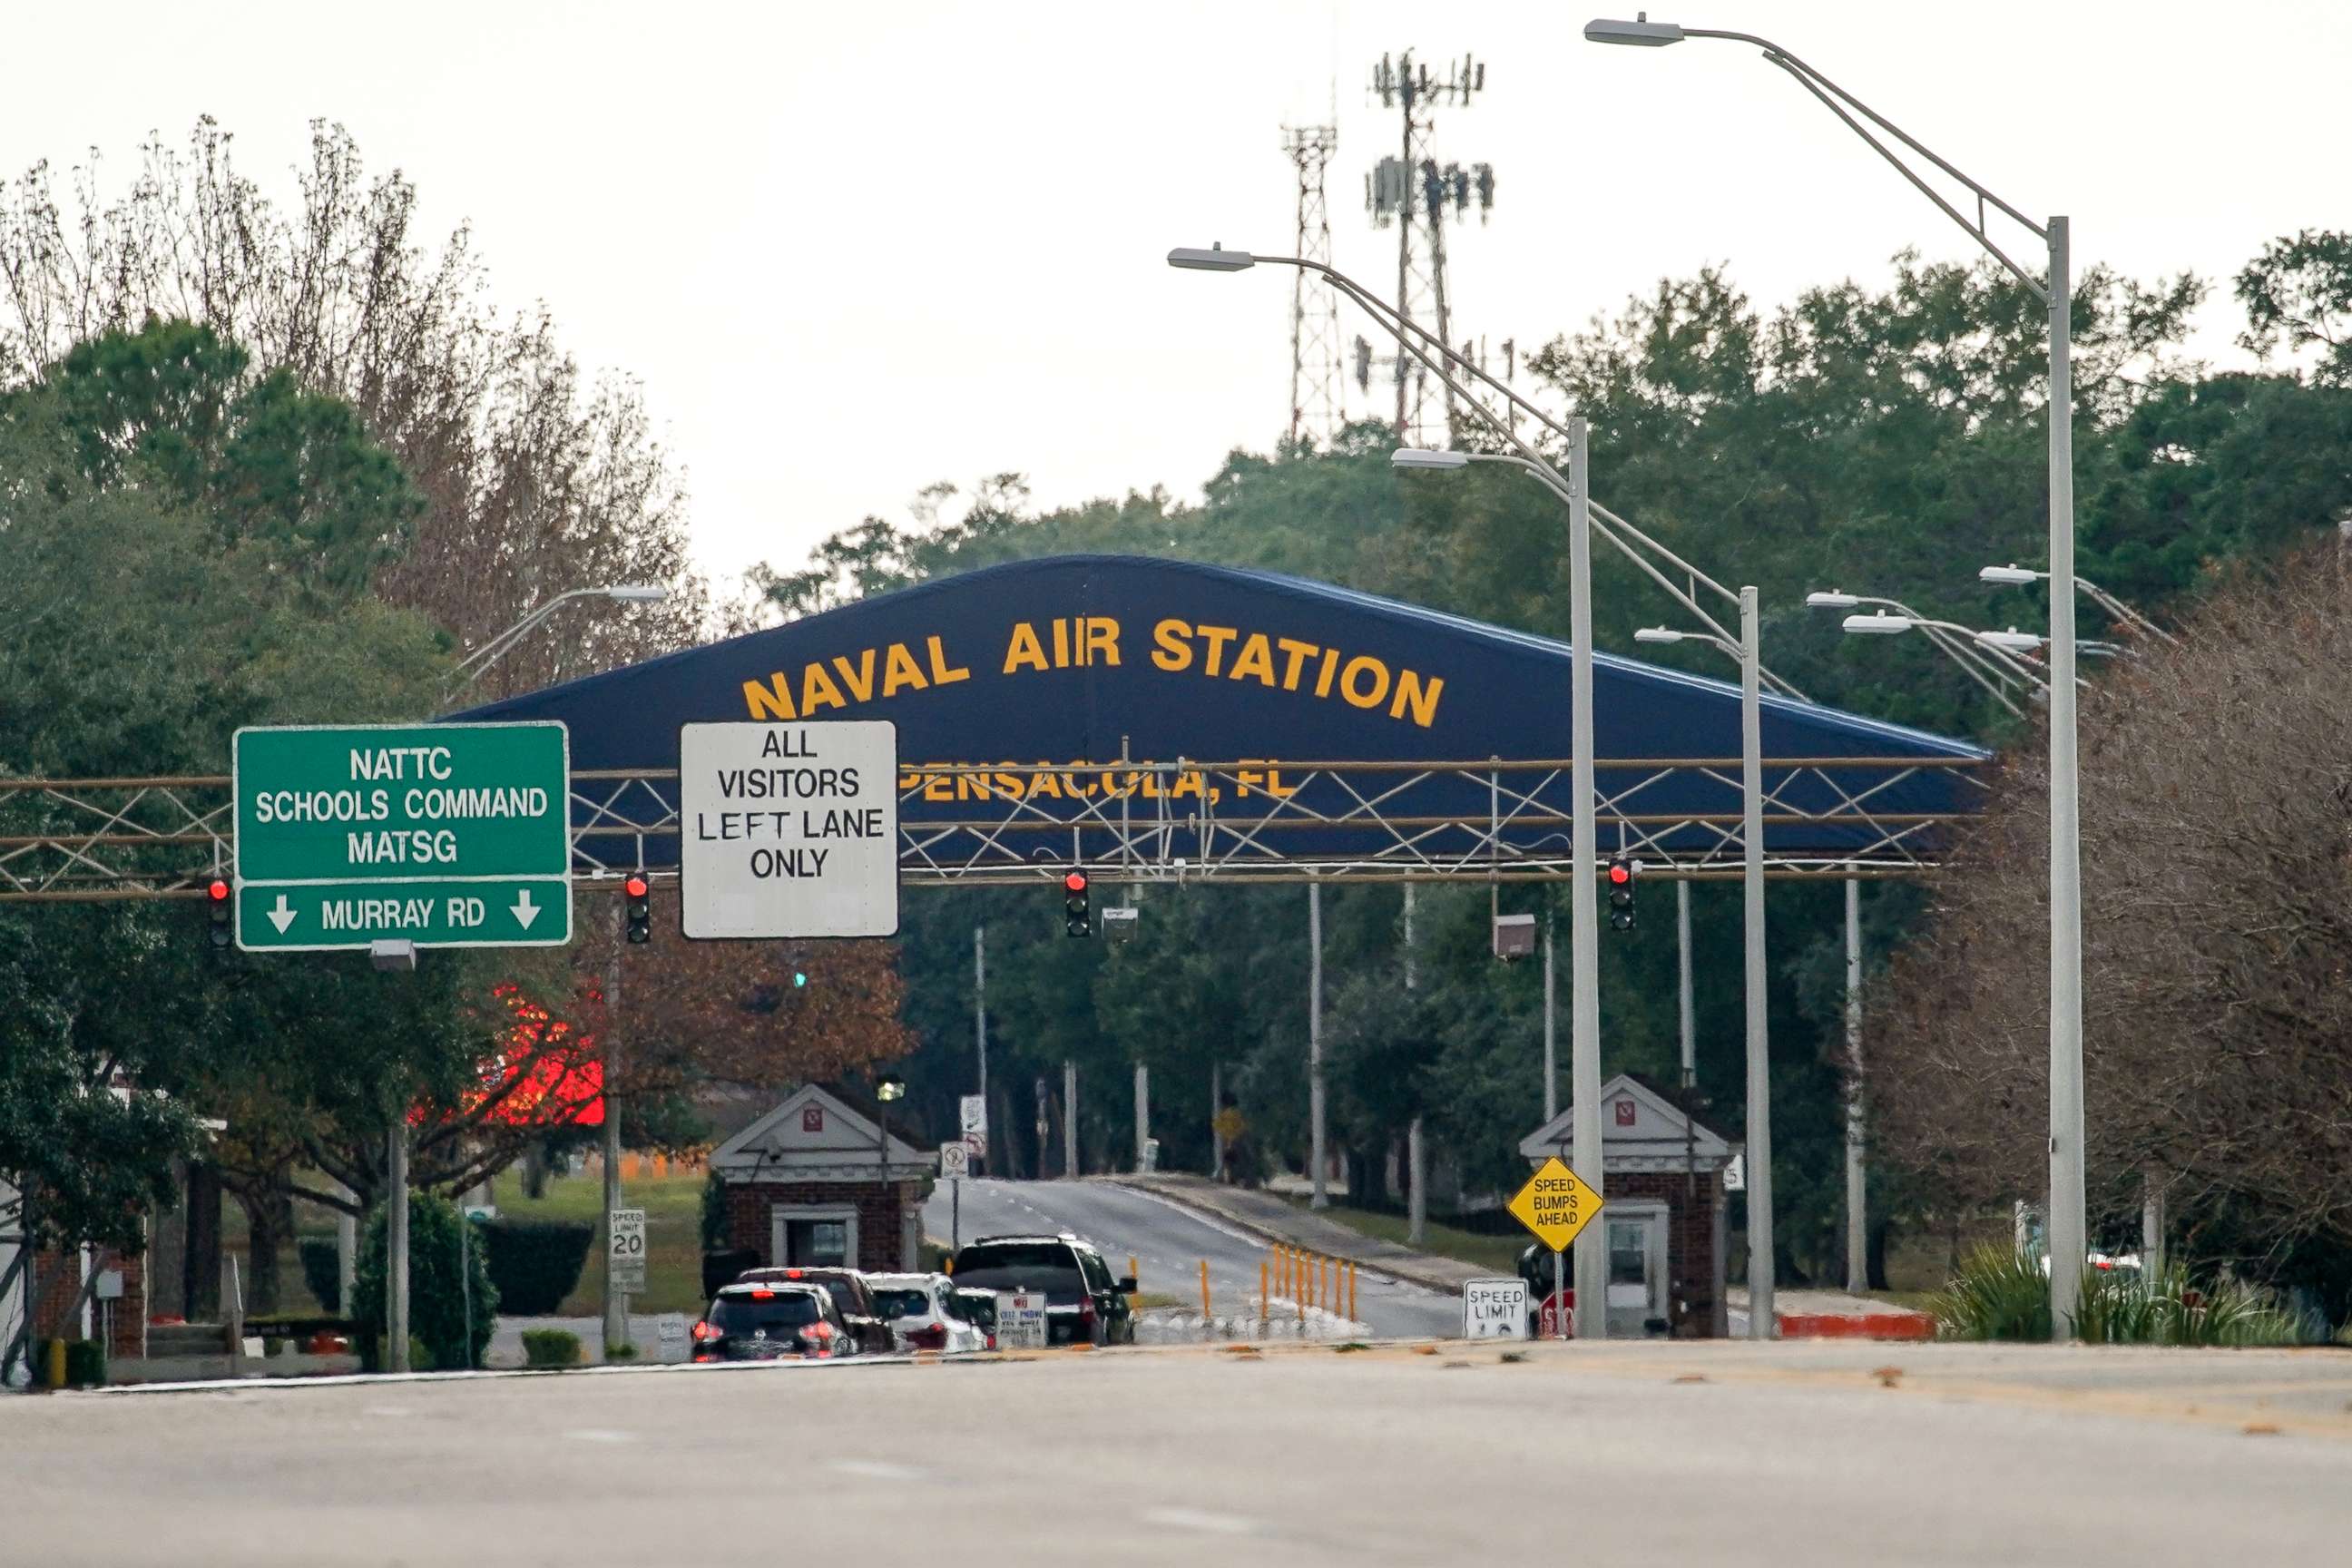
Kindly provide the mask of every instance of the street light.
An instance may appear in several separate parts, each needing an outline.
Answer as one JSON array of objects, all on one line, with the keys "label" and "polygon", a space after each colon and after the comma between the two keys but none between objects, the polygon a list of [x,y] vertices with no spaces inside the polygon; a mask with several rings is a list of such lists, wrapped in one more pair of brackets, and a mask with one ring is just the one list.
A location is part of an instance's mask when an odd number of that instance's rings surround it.
[{"label": "street light", "polygon": [[1413,469],[1454,469],[1468,467],[1471,454],[1457,451],[1414,448],[1399,448],[1391,454],[1392,467]]},{"label": "street light", "polygon": [[[1898,600],[1835,591],[1816,591],[1806,595],[1810,607],[1851,610],[1868,604],[1894,612],[1888,616],[1849,616],[1844,629],[1851,632],[1894,634],[1915,627],[2013,716],[2023,714],[2010,694],[2008,684],[2016,684],[2032,694],[2043,683],[2019,661],[1973,646],[1973,633],[1921,616]],[[1855,626],[1854,621],[1870,621],[1870,625]]]},{"label": "street light", "polygon": [[[2079,575],[2074,578],[2076,590],[2087,595],[2128,626],[2175,647],[2181,639],[2154,624],[2145,616],[2089,580]],[[2002,566],[1986,566],[1978,574],[1981,582],[2002,585],[2020,586],[2048,580],[2050,574],[2012,564]]]},{"label": "street light", "polygon": [[[1575,417],[1563,427],[1546,416],[1545,423],[1568,439],[1566,480],[1506,422],[1496,419],[1414,341],[1417,331],[1444,358],[1495,386],[1502,384],[1471,367],[1442,342],[1375,300],[1333,268],[1295,258],[1259,258],[1217,247],[1205,251],[1179,247],[1166,257],[1170,266],[1191,270],[1238,271],[1264,259],[1318,271],[1355,300],[1402,349],[1487,421],[1567,503],[1570,514],[1571,679],[1571,1084],[1574,1115],[1571,1155],[1580,1175],[1600,1193],[1606,1187],[1601,1154],[1598,989],[1596,816],[1592,756],[1592,675],[1590,574],[1591,513],[1585,423]],[[1598,1338],[1605,1336],[1607,1260],[1603,1237],[1581,1237],[1576,1247],[1578,1300],[1604,1304],[1590,1320]],[[1315,1120],[1316,1181],[1321,1184],[1321,1121]]]},{"label": "street light", "polygon": [[1757,588],[1745,584],[1738,590],[1739,636],[1736,642],[1720,636],[1655,626],[1635,631],[1636,641],[1655,644],[1702,641],[1734,659],[1740,670],[1745,1027],[1748,1110],[1745,1153],[1748,1205],[1748,1331],[1750,1339],[1772,1340],[1777,1327],[1772,1171],[1762,819],[1759,620]]},{"label": "street light", "polygon": [[[1720,38],[1754,45],[1769,63],[1786,71],[1968,234],[2046,306],[2049,340],[2048,404],[2049,574],[2054,581],[2075,583],[2072,450],[2070,223],[2063,215],[2038,224],[1787,50],[1756,35],[1648,23],[1645,13],[1634,23],[1597,19],[1586,28],[1587,38],[1602,43],[1664,45],[1687,37]],[[2051,595],[2050,763],[2051,844],[2049,1245],[2053,1337],[2073,1336],[2088,1248],[2084,1147],[2079,795],[2078,788],[2074,595]],[[2047,281],[2038,281],[1988,237],[1986,207],[1990,205],[2045,244]],[[1858,115],[1963,186],[1977,199],[1973,222],[1854,117]]]},{"label": "street light", "polygon": [[661,584],[622,584],[573,589],[551,598],[511,626],[489,640],[452,671],[457,678],[444,694],[444,703],[453,700],[533,629],[565,604],[587,597],[601,597],[617,604],[635,605],[659,603],[668,597],[669,588]]}]

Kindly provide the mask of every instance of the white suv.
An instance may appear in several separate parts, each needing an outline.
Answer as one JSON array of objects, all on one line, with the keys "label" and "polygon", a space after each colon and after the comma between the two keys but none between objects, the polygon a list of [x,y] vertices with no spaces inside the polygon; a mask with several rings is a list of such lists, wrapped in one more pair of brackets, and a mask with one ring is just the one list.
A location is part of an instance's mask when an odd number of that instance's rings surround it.
[{"label": "white suv", "polygon": [[982,1351],[989,1348],[986,1332],[963,1314],[954,1300],[955,1286],[944,1274],[874,1274],[867,1276],[877,1312],[891,1327],[898,1352],[924,1351],[951,1352]]}]

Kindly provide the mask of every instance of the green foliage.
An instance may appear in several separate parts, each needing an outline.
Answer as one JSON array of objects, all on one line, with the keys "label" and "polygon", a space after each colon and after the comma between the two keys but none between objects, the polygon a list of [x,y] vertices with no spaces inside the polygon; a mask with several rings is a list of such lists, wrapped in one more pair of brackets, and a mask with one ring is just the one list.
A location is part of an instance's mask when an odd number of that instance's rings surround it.
[{"label": "green foliage", "polygon": [[604,1358],[607,1363],[619,1363],[632,1361],[637,1358],[638,1352],[637,1347],[632,1342],[612,1342],[606,1345]]},{"label": "green foliage", "polygon": [[2313,347],[2320,351],[2314,379],[2332,387],[2352,385],[2352,233],[2305,229],[2293,237],[2274,240],[2235,278],[2236,295],[2248,311],[2249,326],[2240,343],[2266,357],[2282,343],[2290,354]]},{"label": "green foliage", "polygon": [[718,1250],[725,1240],[726,1219],[726,1185],[719,1173],[714,1170],[707,1172],[705,1183],[699,1197],[698,1218],[700,1244],[705,1252]]},{"label": "green foliage", "polygon": [[[2277,1308],[2269,1293],[2241,1281],[2219,1280],[2199,1287],[2183,1266],[2176,1264],[2151,1279],[2127,1269],[2086,1269],[2077,1314],[2072,1321],[2074,1337],[2092,1343],[2234,1346],[2289,1344],[2299,1339],[2295,1322]],[[1929,1302],[1941,1335],[1947,1339],[2047,1342],[2052,1333],[2051,1286],[2038,1257],[1990,1242],[1971,1251],[1947,1289]]]},{"label": "green foliage", "polygon": [[[445,1370],[478,1367],[493,1331],[500,1300],[487,1267],[486,1249],[478,1235],[466,1237],[464,1275],[459,1263],[461,1232],[472,1228],[453,1204],[430,1194],[411,1194],[409,1206],[409,1323],[412,1335],[423,1342],[434,1367]],[[352,1318],[361,1325],[363,1344],[378,1344],[387,1326],[387,1214],[381,1206],[369,1215],[355,1274]]]},{"label": "green foliage", "polygon": [[307,1288],[324,1311],[333,1315],[341,1310],[340,1284],[340,1260],[337,1242],[331,1237],[303,1237],[298,1240],[298,1253]]},{"label": "green foliage", "polygon": [[523,1331],[521,1337],[527,1365],[535,1368],[560,1368],[580,1365],[583,1357],[583,1347],[578,1334],[562,1329],[534,1329]]},{"label": "green foliage", "polygon": [[478,1228],[490,1279],[496,1288],[501,1310],[513,1317],[554,1314],[578,1284],[597,1229],[593,1224],[499,1219]]},{"label": "green foliage", "polygon": [[1958,1274],[1928,1304],[1942,1337],[1959,1340],[2047,1342],[2051,1337],[2052,1321],[2049,1281],[2037,1258],[2000,1243],[1985,1243],[1964,1257]]}]

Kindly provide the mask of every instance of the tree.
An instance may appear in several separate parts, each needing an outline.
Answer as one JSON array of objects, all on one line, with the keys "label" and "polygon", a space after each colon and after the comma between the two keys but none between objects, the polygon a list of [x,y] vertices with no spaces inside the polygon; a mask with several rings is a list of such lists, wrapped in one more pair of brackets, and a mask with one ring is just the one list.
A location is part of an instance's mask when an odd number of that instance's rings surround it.
[{"label": "tree", "polygon": [[2290,355],[2310,349],[2318,350],[2313,378],[2324,386],[2352,386],[2352,235],[2342,231],[2305,229],[2293,237],[2276,239],[2235,276],[2235,292],[2248,312],[2248,327],[2238,341],[2248,349],[2266,358],[2282,344]]},{"label": "tree", "polygon": [[[485,1239],[448,1200],[420,1194],[409,1205],[409,1321],[411,1336],[424,1343],[429,1361],[425,1369],[448,1371],[478,1367],[494,1330],[499,1294],[489,1276]],[[362,1327],[362,1357],[372,1368],[383,1365],[375,1349],[387,1327],[387,1215],[379,1207],[368,1218],[354,1275],[352,1316]]]},{"label": "tree", "polygon": [[[2335,685],[2352,647],[2352,577],[2333,546],[2231,572],[2186,622],[2181,647],[2144,649],[2083,707],[2086,1113],[2094,1217],[2125,1226],[2147,1180],[2168,1188],[2194,1252],[2229,1248],[2252,1266],[2272,1268],[2307,1238],[2352,1245],[2352,1198],[2341,1179],[2352,1158],[2352,1068],[2341,1044],[2352,1023],[2352,865],[2341,848],[2352,819],[2352,723]],[[1955,852],[1927,924],[1894,962],[1871,1009],[1871,1087],[1882,1146],[1888,1156],[1945,1190],[1987,1205],[2042,1188],[2046,1055],[2046,936],[2041,892],[2048,806],[2039,752],[2029,746],[2011,757],[1987,819]]]},{"label": "tree", "polygon": [[242,469],[247,498],[297,535],[339,521],[320,498],[361,499],[386,472],[339,465],[354,449],[318,399],[340,400],[425,500],[405,546],[372,580],[386,603],[425,612],[471,651],[562,590],[625,582],[671,584],[667,602],[620,611],[586,606],[545,626],[486,675],[476,689],[487,700],[674,649],[695,637],[708,604],[703,585],[688,566],[683,485],[654,435],[639,388],[623,377],[589,378],[562,349],[545,310],[504,316],[489,305],[487,271],[462,225],[432,251],[417,235],[417,190],[399,171],[373,175],[343,127],[315,121],[297,208],[284,211],[234,161],[231,135],[207,116],[178,152],[157,137],[140,147],[139,176],[116,198],[103,193],[94,170],[78,170],[70,197],[60,202],[49,163],[37,162],[0,195],[0,386],[47,378],[78,345],[135,329],[149,317],[183,318],[245,348],[277,454],[299,453],[302,462]]}]

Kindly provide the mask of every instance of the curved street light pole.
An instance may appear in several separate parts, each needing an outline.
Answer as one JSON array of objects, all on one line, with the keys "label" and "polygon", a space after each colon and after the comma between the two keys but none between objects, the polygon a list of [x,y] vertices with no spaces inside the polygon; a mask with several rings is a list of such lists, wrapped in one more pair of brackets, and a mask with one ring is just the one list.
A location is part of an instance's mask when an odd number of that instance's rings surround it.
[{"label": "curved street light pole", "polygon": [[[1762,49],[1766,60],[1789,73],[2040,300],[2047,309],[2049,347],[2048,403],[2049,574],[2054,582],[2075,583],[2072,458],[2070,221],[2061,215],[2038,224],[1789,51],[1757,35],[1648,22],[1633,22],[1599,18],[1586,25],[1585,37],[1595,42],[1661,47],[1692,37],[1747,43]],[[2084,1146],[2079,795],[2078,784],[2075,611],[2074,593],[2050,595],[2050,1058],[2048,1248],[2053,1340],[2074,1338],[2087,1250]],[[2035,279],[1987,234],[1987,206],[1996,209],[2045,244],[2046,279]],[[1965,187],[1977,199],[1974,223],[1860,121],[1864,120]]]}]

